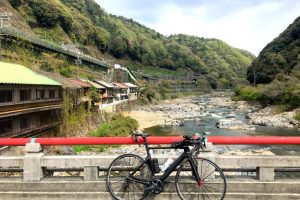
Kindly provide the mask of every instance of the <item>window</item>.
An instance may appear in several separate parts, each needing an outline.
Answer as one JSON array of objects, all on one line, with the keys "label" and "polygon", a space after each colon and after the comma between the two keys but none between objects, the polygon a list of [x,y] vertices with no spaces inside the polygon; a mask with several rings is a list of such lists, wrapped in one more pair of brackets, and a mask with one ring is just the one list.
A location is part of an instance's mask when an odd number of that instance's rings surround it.
[{"label": "window", "polygon": [[137,89],[136,91],[136,88],[130,88],[130,93],[136,93]]},{"label": "window", "polygon": [[11,133],[12,131],[12,120],[10,119],[2,119],[4,120],[0,120],[0,135],[5,135],[3,134]]},{"label": "window", "polygon": [[107,89],[107,93],[108,97],[114,96],[113,95],[113,90],[111,89]]},{"label": "window", "polygon": [[31,100],[31,90],[29,89],[25,89],[27,90],[20,90],[20,101],[27,101]]},{"label": "window", "polygon": [[12,102],[13,92],[13,90],[0,90],[0,103],[11,102]]},{"label": "window", "polygon": [[21,129],[26,129],[30,127],[30,121],[29,116],[23,116],[22,118],[21,116],[20,125],[20,129],[23,130]]},{"label": "window", "polygon": [[49,92],[49,99],[55,99],[55,90],[54,89],[50,89]]},{"label": "window", "polygon": [[45,89],[37,89],[36,95],[36,99],[38,100],[45,99]]},{"label": "window", "polygon": [[40,125],[45,125],[49,123],[52,118],[52,113],[50,112],[41,112],[39,116],[40,121]]}]

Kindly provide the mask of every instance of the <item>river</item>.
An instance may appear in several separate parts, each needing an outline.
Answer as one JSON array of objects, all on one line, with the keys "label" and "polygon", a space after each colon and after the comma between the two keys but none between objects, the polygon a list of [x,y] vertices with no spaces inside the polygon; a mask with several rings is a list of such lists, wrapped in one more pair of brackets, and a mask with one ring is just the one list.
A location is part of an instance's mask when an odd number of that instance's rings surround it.
[{"label": "river", "polygon": [[[204,106],[204,112],[210,113],[210,115],[201,117],[201,120],[192,119],[184,120],[184,126],[168,126],[162,125],[150,127],[145,129],[145,131],[154,135],[179,135],[199,133],[209,132],[211,136],[300,136],[300,128],[282,128],[278,127],[256,126],[254,130],[236,130],[217,128],[216,124],[220,118],[225,118],[230,113],[234,113],[234,117],[246,123],[249,123],[248,119],[246,119],[246,112],[242,112],[238,111],[233,108],[228,108],[220,106],[210,107],[208,108],[209,101],[211,100],[211,97],[197,97],[192,100]],[[300,145],[266,145],[262,146],[248,145],[219,145],[223,147],[220,151],[230,150],[249,151],[255,151],[263,149],[263,150],[270,151],[277,155],[295,155],[300,153]]]}]

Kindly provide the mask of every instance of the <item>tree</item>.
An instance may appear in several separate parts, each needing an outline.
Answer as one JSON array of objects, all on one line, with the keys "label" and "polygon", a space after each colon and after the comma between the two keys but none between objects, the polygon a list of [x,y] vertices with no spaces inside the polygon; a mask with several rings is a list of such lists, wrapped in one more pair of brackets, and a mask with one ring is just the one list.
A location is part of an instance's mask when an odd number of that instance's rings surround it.
[{"label": "tree", "polygon": [[59,19],[60,10],[57,6],[56,4],[51,1],[43,0],[30,0],[29,3],[29,4],[31,8],[32,9],[37,21],[38,21],[41,26],[46,27],[53,27],[58,23]]},{"label": "tree", "polygon": [[22,3],[22,0],[9,0],[9,1],[12,6],[12,7],[17,8],[22,5],[23,1]]}]

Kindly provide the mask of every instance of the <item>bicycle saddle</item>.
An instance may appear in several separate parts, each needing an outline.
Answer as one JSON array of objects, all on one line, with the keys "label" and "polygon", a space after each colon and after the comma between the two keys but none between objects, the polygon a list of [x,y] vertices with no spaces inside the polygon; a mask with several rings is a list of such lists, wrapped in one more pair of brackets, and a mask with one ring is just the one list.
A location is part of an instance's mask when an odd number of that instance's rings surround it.
[{"label": "bicycle saddle", "polygon": [[136,136],[136,137],[140,136],[143,137],[147,137],[151,135],[151,134],[146,133],[142,132],[132,131],[131,134],[132,136]]}]

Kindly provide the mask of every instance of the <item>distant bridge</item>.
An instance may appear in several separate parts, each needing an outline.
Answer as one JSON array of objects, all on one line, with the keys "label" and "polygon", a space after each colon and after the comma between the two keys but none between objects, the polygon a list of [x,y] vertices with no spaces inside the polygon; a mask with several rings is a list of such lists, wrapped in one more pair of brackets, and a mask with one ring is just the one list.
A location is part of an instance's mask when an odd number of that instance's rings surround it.
[{"label": "distant bridge", "polygon": [[1,34],[4,34],[10,37],[19,38],[23,40],[27,41],[34,45],[44,48],[48,50],[60,53],[76,59],[78,58],[85,62],[96,66],[103,70],[107,70],[111,67],[108,64],[102,61],[92,57],[84,54],[79,54],[78,56],[77,52],[66,49],[68,48],[63,48],[62,46],[50,41],[42,39],[34,35],[24,32],[12,27],[3,27],[0,31]]}]

